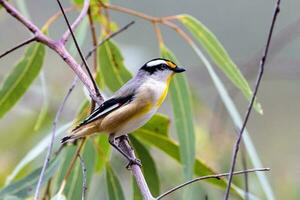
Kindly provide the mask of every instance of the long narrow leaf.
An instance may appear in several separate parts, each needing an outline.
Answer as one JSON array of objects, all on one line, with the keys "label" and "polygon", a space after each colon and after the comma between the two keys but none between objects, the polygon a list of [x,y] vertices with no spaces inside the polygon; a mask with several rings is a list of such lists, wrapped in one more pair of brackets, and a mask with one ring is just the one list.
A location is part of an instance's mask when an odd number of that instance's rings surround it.
[{"label": "long narrow leaf", "polygon": [[35,43],[29,47],[26,51],[24,56],[9,74],[2,84],[0,88],[0,118],[4,116],[20,99],[25,93],[29,87],[35,79],[39,73],[42,67],[44,59],[45,53],[45,48],[43,44],[39,43]]},{"label": "long narrow leaf", "polygon": [[96,171],[97,173],[101,173],[104,168],[105,164],[109,159],[111,151],[111,146],[108,142],[108,136],[106,135],[99,135],[95,142],[95,147],[97,155],[96,158]]},{"label": "long narrow leaf", "polygon": [[[193,172],[193,168],[195,157],[195,133],[194,129],[192,112],[191,103],[191,96],[189,90],[188,84],[186,78],[184,74],[177,74],[173,79],[170,86],[170,92],[172,103],[174,116],[177,135],[179,140],[180,148],[180,155],[183,166],[184,176],[186,180],[192,178]],[[160,47],[162,57],[172,60],[178,64],[178,62],[173,53],[164,46]]]},{"label": "long narrow leaf", "polygon": [[[230,116],[238,131],[242,127],[242,123],[243,123],[242,119],[233,101],[229,95],[224,85],[213,69],[213,68],[209,62],[197,46],[192,46],[192,47],[195,52],[199,57],[205,65],[208,71],[223,102]],[[245,129],[243,135],[243,140],[248,154],[252,163],[255,168],[260,168],[263,166],[261,161],[257,153],[251,138],[247,130],[248,129]],[[272,200],[275,199],[274,194],[266,176],[264,172],[256,172],[256,174],[259,180],[263,190],[267,198]]]},{"label": "long narrow leaf", "polygon": [[[140,159],[144,167],[142,169],[146,180],[152,195],[157,196],[159,195],[160,191],[160,184],[158,175],[155,163],[149,152],[145,146],[136,139],[130,135],[130,140],[132,143],[138,158]],[[134,190],[134,192],[139,192],[139,189],[138,191]]]},{"label": "long narrow leaf", "polygon": [[[211,31],[199,21],[195,18],[189,15],[178,15],[178,20],[183,23],[183,24],[192,34],[207,52],[213,60],[217,65],[226,75],[233,83],[237,87],[238,87],[247,99],[250,100],[252,96],[252,91],[247,81],[244,77],[227,52],[222,45]],[[262,114],[262,109],[259,103],[255,102],[255,110]]]},{"label": "long narrow leaf", "polygon": [[[46,137],[39,142],[35,147],[31,149],[17,165],[13,171],[6,179],[6,185],[10,184],[11,182],[16,176],[25,166],[36,158],[44,152],[48,146],[49,143],[51,139],[51,133],[49,133]],[[63,133],[71,126],[71,122],[64,125],[57,130],[57,136],[61,135]]]},{"label": "long narrow leaf", "polygon": [[[41,168],[38,168],[22,179],[14,183],[12,183],[8,185],[0,191],[0,199],[4,199],[6,195],[7,196],[14,196],[18,197],[22,199],[25,199],[33,194],[34,188],[35,188],[40,174]],[[55,160],[51,161],[48,168],[46,169],[43,183],[45,183],[55,172],[57,170],[60,163],[60,159],[56,158]]]},{"label": "long narrow leaf", "polygon": [[[81,200],[82,195],[82,170],[81,168],[79,159],[77,159],[77,162],[73,174],[67,182],[66,189],[66,195],[67,199],[77,200]],[[82,157],[84,160],[86,166],[87,180],[86,179],[87,187],[89,188],[92,176],[94,172],[95,161],[96,157],[96,152],[93,145],[91,141],[87,141],[84,147]]]},{"label": "long narrow leaf", "polygon": [[99,59],[100,67],[99,74],[100,72],[100,77],[102,80],[103,78],[105,83],[111,91],[115,91],[118,89],[126,82],[131,78],[131,76],[130,72],[126,69],[123,61],[123,57],[120,50],[119,49],[116,44],[111,41],[107,41],[100,47],[99,52]]},{"label": "long narrow leaf", "polygon": [[[179,146],[175,141],[162,135],[155,133],[155,132],[144,129],[142,129],[142,128],[138,130],[133,134],[137,139],[147,143],[150,145],[155,147],[162,151],[168,155],[172,158],[181,163],[180,157]],[[203,176],[211,174],[218,174],[210,168],[206,163],[198,158],[197,158],[193,167],[193,173],[198,176]],[[225,180],[221,179],[220,180],[214,179],[206,179],[205,181],[212,184],[217,186],[225,190],[227,184]],[[241,197],[244,197],[244,192],[236,186],[234,185],[233,184],[232,189],[235,193]]]},{"label": "long narrow leaf", "polygon": [[107,188],[107,192],[109,200],[125,200],[124,194],[120,183],[118,179],[110,165],[107,162],[106,167],[106,176]]}]

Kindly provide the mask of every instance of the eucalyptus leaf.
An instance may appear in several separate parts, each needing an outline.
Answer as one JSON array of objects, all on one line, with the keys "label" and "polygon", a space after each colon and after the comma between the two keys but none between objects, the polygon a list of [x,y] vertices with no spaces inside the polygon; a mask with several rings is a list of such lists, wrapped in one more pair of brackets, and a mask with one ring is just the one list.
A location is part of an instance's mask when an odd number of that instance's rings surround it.
[{"label": "eucalyptus leaf", "polygon": [[[17,165],[13,171],[6,179],[6,185],[10,184],[11,182],[16,176],[25,166],[36,158],[44,152],[48,147],[49,142],[50,144],[51,136],[52,132],[50,130],[50,133],[44,138],[33,148],[29,151]],[[71,122],[68,123],[60,127],[56,132],[56,136],[58,136],[65,132],[71,125]]]},{"label": "eucalyptus leaf", "polygon": [[[7,196],[14,196],[23,199],[25,199],[30,196],[33,195],[34,190],[38,181],[40,174],[40,172],[42,168],[38,168],[25,177],[20,180],[10,184],[6,186],[2,189],[0,191],[0,199],[4,199]],[[48,168],[46,169],[42,185],[43,184],[45,183],[51,178],[58,168],[60,163],[60,159],[58,156],[56,159],[52,160],[49,164]]]},{"label": "eucalyptus leaf", "polygon": [[[171,82],[170,87],[170,93],[171,97],[175,123],[177,136],[178,136],[180,147],[180,155],[183,167],[184,174],[185,180],[192,178],[193,172],[193,167],[195,159],[195,134],[193,122],[193,118],[191,104],[191,96],[188,85],[186,77],[184,74],[176,74]],[[169,59],[173,61],[178,64],[179,64],[177,60],[171,51],[166,48],[165,46],[161,45],[160,48],[162,57]]]},{"label": "eucalyptus leaf", "polygon": [[[131,135],[129,136],[130,140],[134,147],[137,158],[139,158],[140,159],[143,166],[145,166],[146,167],[142,167],[143,173],[144,175],[152,195],[157,196],[159,195],[160,191],[160,185],[159,178],[156,166],[154,161],[150,153],[146,147],[139,141],[136,139]],[[139,190],[134,190],[134,192],[139,192]]]},{"label": "eucalyptus leaf", "polygon": [[111,200],[125,200],[124,194],[120,183],[118,179],[113,170],[108,162],[107,161],[106,168],[106,180],[108,199]]},{"label": "eucalyptus leaf", "polygon": [[[145,142],[150,145],[155,147],[162,151],[168,155],[172,158],[181,163],[180,153],[180,149],[178,144],[173,140],[165,136],[161,135],[149,130],[141,128],[134,132],[134,137],[143,142]],[[196,158],[193,168],[193,173],[198,176],[202,176],[214,174],[218,174],[208,166],[205,162],[198,158]],[[202,181],[204,181],[210,183],[219,187],[223,189],[224,191],[226,188],[227,182],[223,179],[217,180],[219,179],[206,179]],[[242,190],[238,190],[236,186],[233,184],[232,189],[235,193],[241,197],[244,195]]]},{"label": "eucalyptus leaf", "polygon": [[104,43],[99,49],[98,53],[99,57],[99,61],[100,69],[99,71],[100,75],[99,77],[104,80],[105,84],[111,91],[115,91],[117,90],[132,77],[130,73],[126,68],[124,64],[123,57],[120,50],[115,43],[110,40]]},{"label": "eucalyptus leaf", "polygon": [[[249,101],[253,94],[251,89],[247,81],[242,74],[225,49],[217,38],[208,28],[195,18],[189,15],[178,15],[178,19],[192,34],[206,51],[211,58],[232,82],[236,87],[240,89],[240,90]],[[261,114],[263,113],[261,106],[257,101],[254,106],[257,112]]]},{"label": "eucalyptus leaf", "polygon": [[21,98],[38,75],[42,67],[45,55],[45,48],[43,44],[39,43],[35,43],[30,46],[26,51],[24,57],[20,60],[9,74],[0,87],[0,118],[4,116]]},{"label": "eucalyptus leaf", "polygon": [[155,132],[159,134],[161,134],[165,136],[168,136],[169,130],[170,121],[168,117],[169,116],[164,115],[160,113],[158,113],[154,115],[142,128],[150,130]]},{"label": "eucalyptus leaf", "polygon": [[[243,122],[242,118],[239,113],[238,110],[221,80],[218,76],[209,62],[198,47],[196,46],[192,46],[192,47],[195,52],[203,62],[205,65],[219,94],[221,99],[225,106],[234,124],[237,128],[239,130],[241,129]],[[263,167],[262,163],[256,150],[249,133],[248,133],[247,129],[245,129],[243,135],[242,139],[243,139],[246,150],[252,163],[255,168],[259,168]],[[274,194],[274,193],[270,184],[266,176],[265,172],[256,172],[256,174],[264,192],[268,200],[269,199],[275,199]]]},{"label": "eucalyptus leaf", "polygon": [[101,173],[104,168],[104,167],[106,163],[109,159],[109,158],[111,151],[111,146],[108,141],[108,137],[106,134],[102,134],[98,136],[97,136],[95,145],[96,153],[97,153],[96,160],[96,172]]},{"label": "eucalyptus leaf", "polygon": [[[76,163],[71,175],[68,179],[66,185],[64,192],[67,198],[68,199],[77,200],[81,200],[82,194],[82,181],[83,183],[82,176],[82,170],[79,159],[77,159],[77,163]],[[92,143],[89,139],[85,145],[83,150],[82,157],[84,160],[85,165],[86,169],[87,177],[86,183],[88,188],[91,181],[92,176],[94,172],[95,161],[96,157],[96,152]],[[69,166],[69,163],[66,165]]]}]

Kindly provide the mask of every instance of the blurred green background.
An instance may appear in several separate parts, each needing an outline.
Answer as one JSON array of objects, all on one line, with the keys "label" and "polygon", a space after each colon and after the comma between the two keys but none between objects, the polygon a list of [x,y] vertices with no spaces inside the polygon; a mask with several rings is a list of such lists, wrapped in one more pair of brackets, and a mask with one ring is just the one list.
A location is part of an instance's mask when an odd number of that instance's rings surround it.
[{"label": "blurred green background", "polygon": [[[299,154],[300,108],[299,104],[300,100],[299,88],[300,84],[300,60],[299,56],[300,46],[300,19],[299,12],[300,2],[296,0],[282,1],[281,10],[276,26],[263,80],[259,91],[258,98],[264,110],[264,115],[253,112],[249,122],[247,126],[264,166],[272,169],[267,175],[277,199],[300,199],[300,161]],[[155,16],[165,16],[186,13],[194,16],[204,24],[216,35],[249,82],[253,85],[269,28],[275,1],[222,1],[212,0],[190,1],[154,0],[156,1],[112,1],[111,3],[134,9]],[[47,88],[47,94],[49,106],[45,125],[38,130],[33,130],[43,103],[41,80],[38,78],[26,94],[10,112],[0,120],[0,187],[4,184],[5,178],[13,169],[20,159],[50,130],[53,117],[68,88],[72,81],[74,74],[56,54],[47,48],[47,55],[43,66]],[[188,46],[174,32],[162,27],[165,43],[172,49],[181,63],[187,67],[187,76],[192,89],[193,101],[196,127],[196,139],[197,156],[202,158],[210,165],[221,172],[227,171],[231,158],[232,145],[235,139],[235,129],[204,66]],[[159,56],[156,38],[151,26],[146,22],[128,15],[110,11],[111,17],[122,26],[132,20],[136,20],[135,25],[115,38],[123,53],[126,65],[131,72],[135,73],[139,67],[148,60]],[[4,11],[0,9],[0,52],[4,52],[31,35],[23,26]],[[177,183],[180,183],[180,177],[176,176],[181,166],[154,149],[155,159],[160,162],[159,169],[159,175],[161,179],[161,192]],[[41,1],[27,0],[26,3],[32,19],[40,28],[49,17],[59,10],[55,1]],[[72,120],[83,99],[83,91],[79,86],[71,96],[60,120],[60,125]],[[10,71],[17,60],[23,55],[24,49],[20,49],[0,60],[0,82],[4,79],[6,73]],[[247,107],[247,103],[241,93],[232,86],[220,70],[216,70],[225,83],[241,114],[243,116]],[[49,31],[50,37],[57,38],[67,29],[61,18]],[[195,187],[201,187],[203,191],[207,190],[216,191],[216,195],[223,194],[212,186],[205,183],[200,183]],[[172,115],[170,101],[166,101],[160,111],[165,114]],[[255,181],[255,175],[250,175],[250,191],[260,191]],[[86,51],[91,48],[91,39],[89,33],[82,50]],[[123,165],[118,155],[112,161],[115,167],[122,169]],[[129,173],[124,170],[119,179],[124,180],[129,179]],[[97,177],[92,181],[98,184],[102,177]],[[27,167],[28,172],[35,167],[34,163]],[[174,125],[171,121],[171,135],[177,136],[173,133]],[[71,20],[75,18],[76,12],[69,15]],[[237,168],[241,169],[241,163],[239,159]],[[199,192],[204,197],[205,192]],[[68,5],[67,0],[64,5]]]}]

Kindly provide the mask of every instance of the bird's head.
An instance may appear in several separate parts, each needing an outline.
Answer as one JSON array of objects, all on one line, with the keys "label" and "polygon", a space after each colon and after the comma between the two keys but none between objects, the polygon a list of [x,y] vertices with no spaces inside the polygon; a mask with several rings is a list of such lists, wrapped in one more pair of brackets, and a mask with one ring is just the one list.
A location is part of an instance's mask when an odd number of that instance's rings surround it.
[{"label": "bird's head", "polygon": [[142,66],[140,70],[141,71],[145,72],[152,77],[155,78],[162,80],[164,80],[168,78],[172,75],[176,73],[180,73],[185,71],[185,69],[176,65],[175,63],[169,60],[161,58],[157,58],[149,61]]}]

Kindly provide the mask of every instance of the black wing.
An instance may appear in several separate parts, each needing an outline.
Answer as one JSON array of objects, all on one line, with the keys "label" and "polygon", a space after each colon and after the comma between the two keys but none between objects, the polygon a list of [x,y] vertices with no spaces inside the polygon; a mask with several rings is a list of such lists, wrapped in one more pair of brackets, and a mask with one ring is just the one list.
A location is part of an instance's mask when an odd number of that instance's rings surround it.
[{"label": "black wing", "polygon": [[104,102],[92,113],[83,121],[76,127],[73,131],[82,126],[83,125],[87,124],[94,121],[95,120],[108,114],[118,108],[130,102],[133,98],[133,94],[130,94],[130,95],[122,97],[108,99],[108,100]]}]

